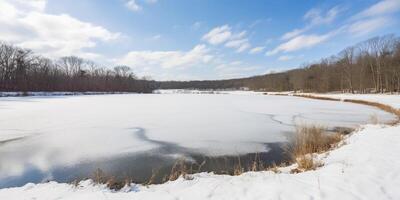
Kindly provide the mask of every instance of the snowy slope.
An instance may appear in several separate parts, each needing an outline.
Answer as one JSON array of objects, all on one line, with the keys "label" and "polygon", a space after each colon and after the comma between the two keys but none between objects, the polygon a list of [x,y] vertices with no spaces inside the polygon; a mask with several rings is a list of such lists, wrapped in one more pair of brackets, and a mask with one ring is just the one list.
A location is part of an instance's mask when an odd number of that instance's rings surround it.
[{"label": "snowy slope", "polygon": [[81,182],[79,187],[54,182],[42,184],[28,184],[23,187],[0,190],[0,199],[139,199],[143,200],[148,199],[279,199],[383,199],[400,199],[400,192],[397,188],[400,184],[400,147],[400,126],[392,127],[368,126],[356,133],[346,140],[347,144],[331,152],[324,160],[324,166],[318,170],[297,174],[289,174],[285,173],[275,174],[271,172],[254,172],[246,173],[240,176],[227,176],[207,174],[196,174],[194,180],[185,180],[181,178],[176,181],[158,185],[152,185],[148,187],[136,185],[118,192],[112,191],[101,185],[93,185],[89,181]]}]

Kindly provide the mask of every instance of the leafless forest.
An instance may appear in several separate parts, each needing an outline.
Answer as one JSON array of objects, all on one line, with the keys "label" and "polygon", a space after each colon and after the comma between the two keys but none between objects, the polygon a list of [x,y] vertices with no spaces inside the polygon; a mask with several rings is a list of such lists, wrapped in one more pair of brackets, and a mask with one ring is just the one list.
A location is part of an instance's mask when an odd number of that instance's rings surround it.
[{"label": "leafless forest", "polygon": [[393,35],[387,35],[379,37],[375,37],[345,49],[337,55],[323,59],[319,62],[307,65],[304,67],[288,71],[241,79],[236,79],[216,81],[162,82],[161,88],[232,88],[247,87],[251,89],[260,89],[268,91],[294,91],[319,92],[338,91],[363,93],[380,92],[396,92],[400,91],[400,42],[399,38]]},{"label": "leafless forest", "polygon": [[380,92],[400,92],[400,39],[392,34],[387,36],[376,37],[347,48],[342,51],[337,55],[326,58],[317,63],[309,64],[304,67],[284,72],[246,78],[238,79],[207,81],[169,81],[159,82],[137,78],[129,66],[117,66],[113,68],[101,67],[94,62],[73,56],[64,57],[54,60],[35,55],[32,51],[20,48],[4,43],[0,44],[0,91],[85,91],[124,92],[150,92],[158,88],[166,89],[177,88],[216,89],[247,87],[251,89],[271,91],[295,91],[318,92],[338,91],[363,93]]},{"label": "leafless forest", "polygon": [[36,55],[31,51],[3,43],[0,46],[0,91],[91,91],[114,92],[152,92],[155,87],[156,82],[137,78],[133,73],[130,67],[126,66],[117,66],[112,69],[99,66],[94,62],[73,56],[63,57],[57,60],[53,60],[40,56]]}]

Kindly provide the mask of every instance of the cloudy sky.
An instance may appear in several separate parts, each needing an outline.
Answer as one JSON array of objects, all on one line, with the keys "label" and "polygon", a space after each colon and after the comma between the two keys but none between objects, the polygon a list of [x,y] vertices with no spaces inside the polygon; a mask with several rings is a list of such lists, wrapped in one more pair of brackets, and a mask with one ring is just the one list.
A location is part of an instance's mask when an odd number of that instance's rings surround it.
[{"label": "cloudy sky", "polygon": [[134,72],[141,76],[150,76],[157,80],[220,79],[242,77],[284,70],[297,67],[337,53],[345,47],[375,36],[393,33],[400,36],[400,0],[355,0],[351,1],[327,0],[250,0],[131,0],[0,0],[0,41],[30,49],[45,56],[56,59],[61,56],[74,55],[86,58],[109,67],[122,64],[132,67]]}]

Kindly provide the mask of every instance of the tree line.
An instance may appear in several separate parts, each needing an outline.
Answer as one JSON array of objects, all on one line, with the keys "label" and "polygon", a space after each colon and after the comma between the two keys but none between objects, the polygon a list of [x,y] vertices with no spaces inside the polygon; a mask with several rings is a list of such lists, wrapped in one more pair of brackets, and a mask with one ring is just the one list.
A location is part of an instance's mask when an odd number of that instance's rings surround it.
[{"label": "tree line", "polygon": [[279,73],[275,73],[252,77],[239,79],[200,81],[172,81],[160,82],[160,87],[165,89],[176,88],[216,89],[248,87],[249,89],[271,91],[292,91],[315,92],[324,92],[337,91],[357,93],[369,93],[400,92],[400,39],[394,35],[386,35],[384,36],[378,36],[346,48],[338,54],[322,60],[318,62],[310,64],[300,68]]},{"label": "tree line", "polygon": [[0,91],[70,91],[79,92],[90,91],[113,92],[140,92],[145,93],[152,92],[157,86],[157,82],[139,78],[135,76],[130,67],[126,66],[117,66],[112,69],[101,67],[94,62],[73,56],[62,57],[56,60],[36,55],[32,51],[4,43],[0,43]]},{"label": "tree line", "polygon": [[336,91],[359,93],[369,93],[400,92],[400,38],[393,35],[385,35],[376,37],[346,48],[338,54],[307,65],[303,67],[283,72],[245,78],[222,80],[192,81],[154,81],[136,77],[129,66],[117,66],[112,69],[100,66],[94,62],[73,56],[62,57],[55,60],[36,55],[32,51],[3,43],[0,43],[0,91],[90,91],[113,92],[151,92],[155,89],[238,89],[244,87],[254,90],[275,91],[331,92]]}]

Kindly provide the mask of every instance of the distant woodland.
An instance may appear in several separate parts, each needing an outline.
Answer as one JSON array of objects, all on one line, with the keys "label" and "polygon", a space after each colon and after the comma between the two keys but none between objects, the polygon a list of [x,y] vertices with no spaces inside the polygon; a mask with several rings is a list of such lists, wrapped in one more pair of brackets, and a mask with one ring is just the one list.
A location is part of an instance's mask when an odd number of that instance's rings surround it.
[{"label": "distant woodland", "polygon": [[159,82],[136,77],[129,66],[117,66],[112,68],[100,67],[94,62],[73,56],[64,57],[54,60],[35,55],[32,51],[2,43],[0,45],[0,91],[91,91],[114,92],[151,92],[155,89],[237,89],[245,87],[252,90],[279,91],[325,92],[338,91],[358,93],[400,92],[400,39],[393,35],[384,35],[386,36],[375,37],[345,49],[338,54],[298,69],[246,78],[223,80],[197,81],[163,81]]},{"label": "distant woodland", "polygon": [[155,81],[146,80],[137,78],[132,72],[131,68],[127,66],[117,66],[110,69],[105,67],[101,67],[94,62],[73,56],[63,57],[56,60],[52,60],[44,57],[35,55],[32,51],[25,49],[2,43],[0,46],[0,91],[70,91],[79,92],[90,91],[113,92],[138,92],[145,93],[152,92],[156,87]]},{"label": "distant woodland", "polygon": [[304,67],[284,72],[270,74],[240,79],[221,80],[209,81],[189,81],[183,82],[173,81],[161,82],[160,87],[165,89],[176,88],[191,88],[206,89],[235,88],[246,87],[253,90],[278,91],[328,92],[335,91],[358,93],[400,92],[400,39],[392,34],[380,37],[375,37],[345,49],[337,55],[323,59],[319,62],[308,65]]}]

